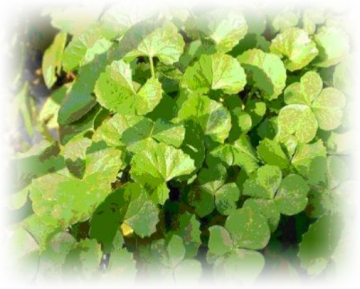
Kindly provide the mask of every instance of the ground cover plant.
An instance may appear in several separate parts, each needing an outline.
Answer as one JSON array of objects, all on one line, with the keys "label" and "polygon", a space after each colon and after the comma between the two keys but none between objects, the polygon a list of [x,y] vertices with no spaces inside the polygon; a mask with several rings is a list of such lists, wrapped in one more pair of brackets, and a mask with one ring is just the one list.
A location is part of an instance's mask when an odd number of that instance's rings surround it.
[{"label": "ground cover plant", "polygon": [[[14,262],[24,270],[26,278],[36,283],[59,282],[71,277],[79,282],[92,282],[148,280],[167,282],[199,282],[206,279],[221,283],[232,282],[247,284],[278,274],[296,279],[301,277],[320,278],[334,271],[334,257],[343,224],[342,194],[350,177],[347,158],[351,150],[351,109],[349,65],[352,54],[351,41],[342,24],[345,16],[328,9],[263,9],[255,7],[165,9],[154,13],[129,10],[121,4],[104,8],[96,17],[80,7],[48,9],[44,12],[54,29],[49,45],[42,47],[37,81],[45,84],[48,96],[44,102],[38,103],[31,96],[34,85],[20,73],[14,85],[18,91],[16,98],[25,136],[18,144],[12,162],[15,190],[9,196],[10,225],[14,232],[9,241]],[[24,70],[26,60],[20,63],[20,71]]]}]

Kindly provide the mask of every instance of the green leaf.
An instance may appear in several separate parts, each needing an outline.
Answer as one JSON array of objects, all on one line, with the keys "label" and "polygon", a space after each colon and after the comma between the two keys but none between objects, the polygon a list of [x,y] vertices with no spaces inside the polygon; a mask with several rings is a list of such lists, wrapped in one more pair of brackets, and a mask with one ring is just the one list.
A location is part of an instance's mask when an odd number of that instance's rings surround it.
[{"label": "green leaf", "polygon": [[95,209],[105,198],[111,192],[111,182],[115,181],[117,175],[119,170],[122,166],[122,152],[115,149],[107,148],[88,154],[86,158],[86,167],[83,179],[72,177],[65,169],[61,172],[51,173],[43,176],[34,180],[31,186],[30,197],[33,203],[33,209],[36,215],[43,218],[44,222],[48,224],[57,223],[64,228],[72,224],[88,219],[95,210]]},{"label": "green leaf", "polygon": [[284,99],[287,104],[303,104],[311,106],[312,102],[316,99],[322,90],[323,86],[323,82],[319,74],[313,71],[306,72],[301,78],[300,82],[296,82],[290,85],[285,89],[284,94]]},{"label": "green leaf", "polygon": [[292,104],[286,106],[281,109],[278,118],[279,131],[288,134],[294,134],[299,142],[307,143],[314,139],[317,132],[318,126],[317,120],[314,115],[310,107],[306,105],[296,104]]},{"label": "green leaf", "polygon": [[247,51],[240,55],[237,59],[245,69],[248,79],[248,83],[250,83],[260,90],[261,93],[264,98],[269,100],[276,99],[282,92],[285,86],[286,76],[286,70],[283,63],[279,57],[273,54],[263,52],[262,50],[256,49],[252,49]]},{"label": "green leaf", "polygon": [[350,49],[349,42],[349,37],[342,28],[333,26],[324,26],[319,29],[315,35],[314,39],[316,43],[319,50],[319,55],[316,59],[316,65],[320,67],[328,67],[336,64],[340,62],[345,58],[348,53]]},{"label": "green leaf", "polygon": [[272,200],[256,199],[250,198],[245,201],[243,208],[247,208],[248,207],[259,214],[261,214],[267,219],[270,230],[272,233],[275,232],[278,226],[280,219],[280,214],[276,205],[274,201]]},{"label": "green leaf", "polygon": [[69,44],[64,51],[62,58],[62,63],[63,67],[66,72],[73,71],[95,60],[96,60],[96,55],[102,54],[108,50],[113,43],[101,37],[101,33],[100,29],[92,29],[85,32],[79,36],[74,38]]},{"label": "green leaf", "polygon": [[199,18],[197,18],[196,22],[198,29],[202,32],[214,42],[217,51],[223,53],[230,51],[246,34],[248,29],[245,19],[242,12],[236,9],[224,9],[215,9],[208,12],[202,13]]},{"label": "green leaf", "polygon": [[293,165],[298,172],[300,174],[305,177],[308,176],[309,169],[312,161],[314,159],[317,157],[325,157],[326,155],[326,150],[321,139],[316,142],[311,144],[299,144],[295,153],[291,161]]},{"label": "green leaf", "polygon": [[216,225],[209,228],[210,236],[208,245],[210,254],[216,256],[221,256],[226,254],[232,251],[233,249],[233,242],[229,233],[225,228],[221,226]]},{"label": "green leaf", "polygon": [[125,55],[124,60],[130,61],[140,56],[146,56],[150,58],[156,57],[165,64],[172,64],[178,61],[180,56],[183,52],[185,43],[182,37],[178,32],[178,30],[174,24],[170,22],[165,22],[161,27],[156,29],[152,32],[144,37],[140,42],[135,49]]},{"label": "green leaf", "polygon": [[173,232],[178,235],[183,239],[186,251],[185,256],[188,258],[192,258],[196,256],[198,252],[198,248],[199,248],[201,244],[200,233],[201,235],[200,226],[200,222],[197,220],[195,215],[186,212],[180,216],[179,221],[179,228]]},{"label": "green leaf", "polygon": [[275,31],[282,31],[280,32],[291,30],[288,28],[291,28],[297,25],[299,20],[299,18],[297,14],[295,12],[291,11],[286,11],[286,12],[279,14],[278,13],[272,21],[272,27],[273,27]]},{"label": "green leaf", "polygon": [[56,90],[47,98],[40,111],[38,115],[38,119],[41,123],[46,124],[46,126],[50,129],[59,127],[59,125],[57,121],[58,117],[58,113],[62,103],[67,94],[69,89],[69,85],[63,85],[63,86]]},{"label": "green leaf", "polygon": [[234,159],[233,164],[242,167],[248,174],[257,169],[258,167],[258,160],[256,156],[256,153],[250,142],[250,140],[248,136],[247,135],[243,135],[237,140],[232,144],[233,153],[233,157]]},{"label": "green leaf", "polygon": [[61,68],[63,52],[66,43],[67,35],[65,32],[59,32],[55,37],[53,42],[51,46],[47,48],[44,53],[42,65],[42,69],[46,86],[50,88],[54,85],[57,79],[61,72]]},{"label": "green leaf", "polygon": [[250,177],[244,184],[243,190],[243,194],[246,195],[251,196],[255,198],[259,198],[272,199],[280,184],[282,179],[282,173],[280,168],[276,166],[266,165],[261,167],[253,174]]},{"label": "green leaf", "polygon": [[162,90],[160,82],[155,78],[148,79],[144,85],[138,90],[135,89],[132,79],[130,65],[121,60],[117,61],[113,61],[110,66],[107,66],[105,72],[101,74],[95,85],[95,92],[97,100],[102,106],[112,111],[127,115],[130,114],[144,115],[152,111],[160,101],[162,97]]},{"label": "green leaf", "polygon": [[178,176],[190,174],[195,169],[193,160],[179,149],[176,149],[170,146],[161,143],[159,144],[155,144],[151,146],[145,151],[141,151],[135,154],[131,162],[131,168],[130,173],[132,178],[137,182],[144,185],[144,186],[149,192],[154,193],[153,197],[156,202],[162,205],[168,197],[168,193],[169,191],[166,186],[166,182]]},{"label": "green leaf", "polygon": [[257,148],[257,153],[261,160],[262,159],[266,164],[270,165],[277,166],[282,169],[286,169],[289,165],[289,160],[287,156],[278,142],[265,138],[263,140],[259,142],[259,146]]},{"label": "green leaf", "polygon": [[143,238],[149,236],[156,231],[156,226],[159,221],[159,217],[158,216],[159,212],[156,206],[150,199],[145,191],[140,185],[136,184],[127,185],[124,193],[127,200],[128,198],[129,204],[126,213],[124,217],[123,222],[132,228],[136,234]]},{"label": "green leaf", "polygon": [[256,99],[254,100],[252,99],[246,102],[245,111],[248,112],[251,117],[252,123],[252,127],[254,127],[258,125],[263,118],[266,112],[266,106],[265,102],[260,101]]},{"label": "green leaf", "polygon": [[179,148],[184,140],[185,134],[185,130],[183,126],[184,125],[176,124],[160,119],[157,119],[155,123],[147,118],[138,118],[138,121],[133,123],[130,127],[123,132],[121,136],[121,142],[127,145],[127,149],[131,151],[136,152],[146,149],[149,144],[154,142],[154,140]]},{"label": "green leaf", "polygon": [[189,122],[198,124],[201,128],[205,136],[207,136],[214,141],[218,142],[223,143],[228,136],[229,132],[231,128],[231,118],[230,114],[226,108],[221,104],[215,101],[208,98],[207,96],[190,94],[181,107],[178,113],[177,121],[181,121],[185,122],[185,126]]},{"label": "green leaf", "polygon": [[60,125],[64,125],[72,123],[80,119],[84,116],[89,113],[91,109],[96,105],[96,101],[92,94],[95,86],[95,83],[101,72],[105,69],[106,62],[106,58],[104,54],[96,56],[94,60],[81,68],[79,76],[74,82],[71,87],[67,95],[63,101],[60,109],[58,113],[58,122]]},{"label": "green leaf", "polygon": [[64,232],[60,232],[53,236],[44,250],[40,253],[40,257],[39,261],[37,274],[36,279],[39,284],[50,282],[50,281],[55,283],[60,282],[61,278],[62,271],[62,267],[65,262],[67,256],[73,246],[75,245],[76,241],[69,233]]},{"label": "green leaf", "polygon": [[224,215],[228,215],[235,211],[237,207],[237,203],[239,199],[240,195],[239,189],[235,183],[229,183],[224,185],[216,191],[215,196],[215,205],[220,214]]},{"label": "green leaf", "polygon": [[181,85],[190,91],[201,94],[205,94],[212,90],[221,90],[227,94],[236,94],[241,91],[242,91],[246,83],[246,78],[244,70],[236,59],[227,54],[212,54],[210,55],[202,55],[198,61],[194,65],[187,68],[184,74]]},{"label": "green leaf", "polygon": [[102,276],[101,282],[105,281],[105,280],[110,282],[108,283],[112,285],[116,284],[123,285],[124,283],[133,282],[135,279],[137,272],[136,263],[133,257],[133,254],[129,252],[124,248],[124,249],[117,250],[111,253],[108,267],[106,271]]},{"label": "green leaf", "polygon": [[271,42],[270,51],[275,54],[281,57],[285,57],[284,63],[286,68],[291,71],[299,70],[306,66],[317,56],[318,50],[314,42],[310,39],[308,34],[304,30],[297,28],[291,28],[282,32],[275,37]]},{"label": "green leaf", "polygon": [[304,179],[300,175],[292,174],[284,178],[280,185],[279,189],[275,197],[275,202],[278,208],[279,212],[285,215],[294,215],[304,210],[307,204],[308,200],[307,196],[309,191],[309,187]]},{"label": "green leaf", "polygon": [[230,214],[226,221],[225,226],[231,236],[235,246],[237,247],[256,250],[264,248],[267,245],[270,238],[270,230],[265,217],[260,214],[257,214],[250,208],[237,209],[237,210]]},{"label": "green leaf", "polygon": [[338,90],[330,87],[323,89],[319,96],[315,99],[312,105],[312,109],[314,113],[320,128],[327,131],[335,129],[340,126],[343,116],[342,110],[345,106],[346,102],[345,96]]},{"label": "green leaf", "polygon": [[301,267],[305,269],[309,275],[318,275],[325,270],[330,261],[341,235],[341,220],[338,215],[324,215],[309,227],[309,230],[303,235],[301,244],[300,242],[298,257],[299,257],[301,263]]},{"label": "green leaf", "polygon": [[253,284],[262,271],[265,265],[265,260],[262,254],[258,252],[251,250],[241,249],[237,249],[232,251],[230,255],[218,259],[215,263],[213,268],[213,272],[215,280],[218,284],[235,285],[248,285]]},{"label": "green leaf", "polygon": [[144,9],[134,9],[134,7],[121,3],[119,4],[114,4],[101,15],[100,21],[103,32],[108,39],[118,38],[125,34],[132,26],[146,18],[150,15],[149,11]]},{"label": "green leaf", "polygon": [[182,238],[174,234],[170,240],[167,246],[167,251],[169,259],[170,267],[174,268],[184,259],[185,255],[185,249]]}]

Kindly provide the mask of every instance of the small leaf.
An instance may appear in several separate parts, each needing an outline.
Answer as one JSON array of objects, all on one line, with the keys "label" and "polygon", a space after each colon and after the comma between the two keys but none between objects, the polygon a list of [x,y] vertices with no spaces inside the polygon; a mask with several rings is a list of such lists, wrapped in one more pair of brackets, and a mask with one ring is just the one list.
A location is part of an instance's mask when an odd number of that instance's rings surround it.
[{"label": "small leaf", "polygon": [[282,169],[286,169],[289,165],[289,160],[285,153],[284,152],[280,144],[273,140],[272,140],[265,138],[263,140],[259,142],[259,146],[257,148],[257,152],[259,156],[266,164],[270,165],[277,166]]},{"label": "small leaf", "polygon": [[217,259],[214,265],[213,270],[214,277],[216,282],[220,285],[233,285],[237,286],[240,284],[244,286],[253,284],[262,271],[265,265],[265,260],[262,254],[258,252],[251,250],[241,249],[237,249],[232,251],[230,255]]},{"label": "small leaf", "polygon": [[171,268],[174,268],[184,259],[185,255],[185,248],[183,242],[183,241],[179,236],[175,235],[173,235],[169,242],[167,246],[167,251]]},{"label": "small leaf", "polygon": [[208,247],[209,245],[209,251],[208,255],[210,253],[215,256],[221,256],[232,251],[233,247],[233,242],[228,232],[225,228],[221,226],[216,225],[209,228],[210,235],[209,240]]},{"label": "small leaf", "polygon": [[226,221],[225,226],[231,236],[235,246],[237,247],[256,250],[264,248],[267,244],[270,238],[270,230],[265,217],[260,214],[256,214],[251,208],[243,208],[237,210],[229,215]]},{"label": "small leaf", "polygon": [[272,199],[280,184],[282,179],[282,174],[280,168],[276,166],[264,165],[266,166],[261,167],[252,175],[250,177],[244,184],[243,191],[244,195],[251,196],[255,198],[259,198]]},{"label": "small leaf", "polygon": [[294,134],[298,141],[305,143],[307,143],[314,139],[318,128],[317,120],[314,115],[310,107],[306,105],[296,104],[292,104],[286,106],[281,109],[278,118],[279,131],[284,132],[288,134]]},{"label": "small leaf", "polygon": [[270,229],[272,233],[275,232],[278,227],[278,226],[280,219],[280,214],[276,205],[274,201],[272,200],[256,199],[250,198],[245,201],[243,208],[247,208],[248,207],[255,211],[256,212],[263,215],[268,221],[268,224]]},{"label": "small leaf", "polygon": [[342,110],[345,106],[346,102],[345,96],[338,90],[330,87],[323,89],[319,96],[315,99],[312,105],[312,108],[320,128],[327,131],[333,130],[340,126],[342,120],[343,114]]},{"label": "small leaf", "polygon": [[277,193],[275,197],[275,202],[278,208],[279,212],[285,215],[289,215],[290,216],[299,213],[304,210],[308,202],[307,195],[309,191],[309,187],[304,179],[300,176],[295,174],[291,174],[284,178]]}]

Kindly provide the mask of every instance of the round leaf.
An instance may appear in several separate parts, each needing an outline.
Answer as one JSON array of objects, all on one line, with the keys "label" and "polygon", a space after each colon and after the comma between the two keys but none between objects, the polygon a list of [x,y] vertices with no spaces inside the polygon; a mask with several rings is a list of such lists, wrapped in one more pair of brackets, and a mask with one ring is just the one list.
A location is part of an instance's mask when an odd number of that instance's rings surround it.
[{"label": "round leaf", "polygon": [[315,58],[318,53],[315,43],[309,38],[308,34],[304,30],[297,28],[291,28],[282,32],[275,37],[272,41],[270,48],[271,52],[285,58],[284,62],[285,66],[288,70],[293,71],[301,69],[307,65]]},{"label": "round leaf", "polygon": [[269,100],[276,99],[282,92],[285,86],[286,78],[286,70],[283,63],[279,57],[273,54],[263,52],[262,50],[256,49],[252,49],[247,51],[242,54],[237,58],[242,65],[245,69],[248,78],[253,85],[259,89],[263,97]]},{"label": "round leaf", "polygon": [[270,230],[266,219],[263,215],[259,214],[255,211],[250,208],[243,208],[237,210],[229,215],[225,223],[225,227],[229,232],[236,247],[251,249],[256,250],[264,248],[267,245],[270,238]]},{"label": "round leaf", "polygon": [[313,112],[309,106],[305,105],[295,104],[285,106],[281,109],[279,114],[278,119],[279,130],[287,134],[294,134],[299,142],[307,143],[314,139],[318,128],[318,124]]},{"label": "round leaf", "polygon": [[278,208],[279,212],[285,215],[289,215],[290,216],[299,213],[304,210],[308,202],[307,195],[309,191],[309,187],[304,179],[300,176],[295,174],[291,174],[284,178],[277,193],[275,197],[275,201]]}]

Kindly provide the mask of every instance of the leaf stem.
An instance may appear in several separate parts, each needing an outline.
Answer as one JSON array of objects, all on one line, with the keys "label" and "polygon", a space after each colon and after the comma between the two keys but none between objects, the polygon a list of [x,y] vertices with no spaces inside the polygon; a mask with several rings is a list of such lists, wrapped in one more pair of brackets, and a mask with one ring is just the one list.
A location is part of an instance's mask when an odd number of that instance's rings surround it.
[{"label": "leaf stem", "polygon": [[149,58],[150,66],[152,78],[155,78],[155,74],[154,67],[153,59],[150,55]]}]

